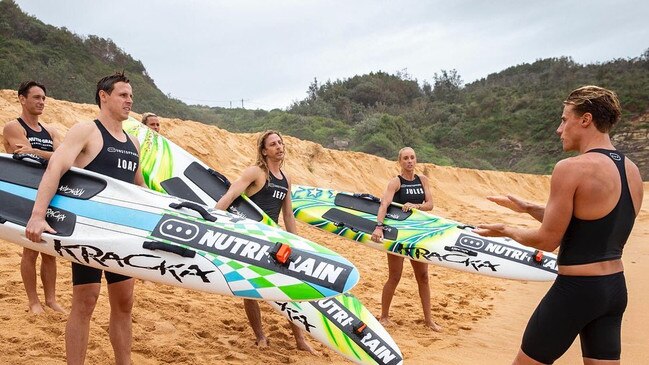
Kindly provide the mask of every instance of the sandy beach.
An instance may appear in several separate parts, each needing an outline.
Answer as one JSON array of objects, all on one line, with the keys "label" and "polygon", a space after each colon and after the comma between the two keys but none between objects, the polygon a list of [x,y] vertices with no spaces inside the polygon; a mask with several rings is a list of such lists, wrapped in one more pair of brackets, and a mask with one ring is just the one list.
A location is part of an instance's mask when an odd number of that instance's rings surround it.
[{"label": "sandy beach", "polygon": [[[508,364],[516,354],[527,320],[551,283],[511,281],[470,274],[433,266],[429,267],[433,317],[445,330],[440,334],[424,328],[416,284],[410,265],[404,265],[404,274],[392,304],[392,324],[386,327],[401,349],[406,364]],[[347,360],[309,337],[318,357],[297,350],[287,321],[265,304],[261,304],[264,328],[272,346],[266,349],[257,348],[240,299],[138,281],[136,285],[133,318],[133,364],[197,364],[346,364]],[[445,167],[420,163],[417,172],[430,177],[435,206],[432,213],[470,224],[498,222],[534,227],[535,221],[489,202],[483,197],[494,194],[512,194],[536,202],[545,202],[549,188],[549,177],[535,175]],[[47,309],[45,315],[35,316],[27,313],[27,301],[20,275],[21,246],[0,240],[0,364],[65,364],[64,335],[67,316]],[[362,153],[330,150],[314,143],[286,137],[287,155],[285,170],[295,183],[380,195],[389,178],[398,174],[397,162]],[[649,337],[645,329],[649,319],[649,221],[649,183],[645,182],[645,201],[624,254],[629,300],[622,328],[622,364],[649,364]],[[162,134],[233,180],[253,161],[256,135],[232,133],[196,122],[162,118]],[[351,291],[374,313],[379,314],[381,290],[388,274],[385,254],[298,222],[299,234],[336,251],[352,261],[361,272],[361,282]],[[104,283],[91,325],[87,364],[113,364],[113,354],[108,337],[108,298]],[[64,132],[77,121],[91,121],[97,114],[97,106],[77,104],[48,98],[42,120]],[[57,285],[59,303],[69,310],[72,293],[70,263],[59,259]],[[0,127],[21,113],[15,90],[0,90]],[[582,362],[578,340],[557,364],[577,364]],[[39,294],[43,297],[39,278]]]}]

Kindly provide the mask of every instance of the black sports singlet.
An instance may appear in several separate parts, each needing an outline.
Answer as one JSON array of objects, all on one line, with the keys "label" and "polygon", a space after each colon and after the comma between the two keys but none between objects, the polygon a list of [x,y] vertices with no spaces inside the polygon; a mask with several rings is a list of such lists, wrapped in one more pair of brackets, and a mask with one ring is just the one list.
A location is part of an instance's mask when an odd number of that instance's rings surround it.
[{"label": "black sports singlet", "polygon": [[37,132],[30,128],[22,118],[18,117],[17,119],[26,132],[26,136],[31,145],[32,148],[44,151],[51,152],[53,151],[53,141],[51,136],[49,132],[39,123],[40,128],[41,126],[41,131]]},{"label": "black sports singlet", "polygon": [[587,151],[606,155],[614,162],[619,172],[621,180],[621,193],[617,204],[610,213],[603,217],[595,220],[583,220],[573,216],[562,239],[558,256],[558,265],[577,265],[619,259],[622,255],[622,251],[633,227],[635,219],[635,212],[626,176],[624,155],[614,150],[594,149]]},{"label": "black sports singlet", "polygon": [[280,171],[282,178],[281,180],[275,177],[270,171],[268,172],[269,176],[261,190],[249,197],[257,205],[272,219],[277,223],[280,211],[284,200],[289,192],[288,191],[288,183],[287,179],[281,170]]},{"label": "black sports singlet", "polygon": [[[98,154],[84,169],[100,173],[128,183],[134,183],[139,159],[138,151],[128,135],[125,133],[127,140],[124,142],[120,142],[113,137],[97,119],[95,123],[101,133],[103,142],[102,148]],[[73,285],[81,285],[101,282],[101,278],[102,270],[72,262],[72,277]],[[130,277],[106,271],[104,274],[108,283],[111,284],[130,279]]]},{"label": "black sports singlet", "polygon": [[138,151],[128,135],[124,132],[127,138],[126,142],[121,142],[114,138],[98,120],[94,121],[100,131],[103,139],[103,146],[99,153],[84,169],[96,172],[130,183],[134,183],[139,160]]},{"label": "black sports singlet", "polygon": [[414,174],[414,179],[410,181],[405,179],[400,175],[398,177],[400,181],[400,189],[396,191],[393,198],[393,202],[403,204],[407,203],[420,204],[425,201],[425,193],[423,185],[419,176]]}]

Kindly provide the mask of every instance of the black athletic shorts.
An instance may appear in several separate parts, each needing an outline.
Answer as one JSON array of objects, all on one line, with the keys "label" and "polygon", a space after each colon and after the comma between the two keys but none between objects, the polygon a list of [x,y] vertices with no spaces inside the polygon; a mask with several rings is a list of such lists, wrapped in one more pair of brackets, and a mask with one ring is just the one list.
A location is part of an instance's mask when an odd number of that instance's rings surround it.
[{"label": "black athletic shorts", "polygon": [[[94,283],[101,283],[102,270],[72,262],[72,279],[73,285],[80,285]],[[130,277],[106,271],[104,271],[107,283],[110,284],[119,282],[130,279]]]},{"label": "black athletic shorts", "polygon": [[539,304],[529,321],[523,337],[521,348],[524,353],[533,359],[545,364],[551,364],[567,351],[579,333],[583,357],[601,360],[619,360],[621,351],[621,327],[622,317],[627,305],[627,291],[624,274],[621,272],[603,276],[572,276],[558,275],[556,280],[548,292]]}]

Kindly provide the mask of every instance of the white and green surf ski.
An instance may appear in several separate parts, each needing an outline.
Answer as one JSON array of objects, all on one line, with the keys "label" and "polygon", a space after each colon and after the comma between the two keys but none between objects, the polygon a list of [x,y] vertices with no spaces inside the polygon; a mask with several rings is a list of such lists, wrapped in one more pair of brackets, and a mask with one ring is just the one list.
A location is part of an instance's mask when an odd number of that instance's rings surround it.
[{"label": "white and green surf ski", "polygon": [[[358,282],[358,271],[351,263],[333,251],[280,229],[157,192],[86,170],[73,168],[62,177],[57,193],[51,201],[46,218],[57,234],[43,233],[43,242],[36,243],[24,238],[25,227],[30,216],[39,184],[45,170],[39,163],[17,160],[6,154],[0,154],[0,238],[28,248],[84,265],[154,282],[220,294],[255,299],[292,301],[321,299],[336,296],[351,289]],[[292,249],[285,261],[274,253],[287,246]]]},{"label": "white and green surf ski", "polygon": [[371,235],[375,228],[381,199],[367,194],[355,194],[317,187],[292,185],[292,206],[295,217],[316,227],[378,250],[405,257],[417,261],[482,275],[518,280],[553,281],[557,274],[556,254],[532,249],[510,239],[482,237],[472,231],[473,227],[417,210],[403,212],[400,204],[390,203],[384,222],[384,240],[380,244],[371,240]]},{"label": "white and green surf ski", "polygon": [[[272,307],[317,340],[348,359],[359,364],[403,364],[402,353],[392,338],[366,307],[353,295],[346,293],[329,300],[307,302],[269,301]],[[139,139],[141,150],[141,164],[147,184],[153,189],[182,197],[191,200],[214,205],[227,190],[229,183],[227,179],[164,137],[131,118],[125,124],[125,130]],[[228,209],[233,213],[274,226],[276,225],[271,219],[244,195]]]}]

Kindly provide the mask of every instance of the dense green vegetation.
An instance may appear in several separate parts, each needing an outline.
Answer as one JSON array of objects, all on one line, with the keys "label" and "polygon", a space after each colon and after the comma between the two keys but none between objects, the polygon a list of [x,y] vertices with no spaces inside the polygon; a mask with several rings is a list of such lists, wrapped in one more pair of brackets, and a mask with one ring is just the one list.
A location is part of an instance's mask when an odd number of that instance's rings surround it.
[{"label": "dense green vegetation", "polygon": [[21,81],[35,79],[44,83],[48,89],[48,94],[54,98],[86,103],[94,103],[94,95],[97,81],[102,77],[121,70],[125,71],[137,93],[137,101],[134,105],[134,110],[138,112],[154,110],[164,115],[171,114],[181,117],[189,117],[193,116],[190,108],[179,100],[171,99],[166,96],[157,88],[140,61],[134,60],[113,42],[96,36],[79,37],[65,28],[58,28],[45,24],[33,17],[24,14],[12,0],[2,0],[0,4],[0,71],[0,88],[16,89]]},{"label": "dense green vegetation", "polygon": [[[0,88],[16,88],[20,81],[27,79],[42,80],[48,87],[48,94],[55,98],[92,104],[96,81],[103,76],[122,69],[126,71],[136,92],[135,112],[154,111],[163,116],[197,120],[237,132],[253,132],[270,129],[332,147],[366,152],[394,159],[399,148],[408,145],[417,149],[419,160],[455,166],[547,174],[562,155],[561,146],[554,133],[559,121],[563,99],[574,88],[588,83],[616,89],[622,102],[625,122],[649,110],[649,49],[638,57],[588,65],[577,64],[569,57],[545,59],[512,67],[465,85],[456,70],[440,70],[429,82],[414,79],[404,71],[393,74],[377,72],[341,80],[321,82],[314,80],[308,87],[305,99],[294,103],[284,111],[276,109],[271,111],[190,106],[168,97],[156,87],[141,62],[134,60],[111,41],[94,36],[80,37],[63,28],[53,27],[23,13],[12,0],[3,0],[0,6]],[[647,128],[646,124],[624,123],[617,131],[633,128]]]},{"label": "dense green vegetation", "polygon": [[[583,85],[595,84],[616,90],[621,100],[623,109],[623,121],[628,121],[649,110],[649,49],[641,57],[581,66],[568,57],[545,59],[529,64],[518,65],[463,86],[460,75],[454,70],[434,74],[432,83],[417,81],[404,72],[393,74],[379,72],[321,84],[315,79],[308,89],[306,98],[290,106],[288,115],[280,112],[261,113],[252,111],[245,114],[224,110],[215,110],[221,117],[220,125],[230,130],[251,131],[273,128],[292,135],[331,146],[335,138],[349,141],[349,149],[370,153],[393,159],[400,147],[407,145],[415,147],[420,160],[465,167],[539,173],[548,173],[556,161],[562,157],[561,145],[554,133],[558,125],[563,106],[561,102],[571,90]],[[613,132],[633,128],[647,128],[647,125],[623,124]]]}]

